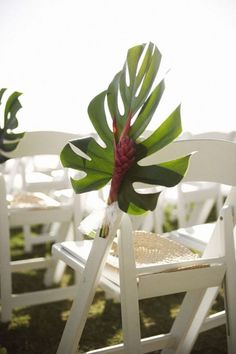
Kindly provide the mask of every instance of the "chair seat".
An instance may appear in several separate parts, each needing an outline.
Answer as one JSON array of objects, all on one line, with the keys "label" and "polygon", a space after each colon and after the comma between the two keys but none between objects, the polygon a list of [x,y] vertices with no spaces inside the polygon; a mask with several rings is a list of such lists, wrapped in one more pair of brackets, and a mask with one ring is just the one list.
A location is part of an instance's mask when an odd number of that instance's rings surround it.
[{"label": "chair seat", "polygon": [[[170,239],[168,234],[161,236],[156,234],[143,231],[136,231],[134,238],[134,245],[136,261],[137,274],[141,275],[142,274],[148,273],[153,266],[159,266],[158,270],[159,272],[176,266],[176,264],[180,265],[186,262],[193,262],[199,258],[197,254],[193,252],[181,244]],[[68,241],[53,245],[53,251],[55,255],[63,253],[72,259],[75,259],[75,264],[79,263],[79,267],[85,265],[90,253],[93,241],[91,240],[83,240],[81,241]],[[106,268],[108,267],[115,272],[119,269],[118,247],[117,242],[117,238],[115,238],[112,245],[106,264]],[[72,261],[71,264],[72,268],[78,268]]]},{"label": "chair seat", "polygon": [[181,228],[177,230],[172,231],[171,234],[172,239],[176,240],[178,242],[180,238],[182,240],[181,241],[185,246],[200,252],[203,252],[205,248],[209,241],[215,226],[215,223],[207,223],[205,224],[200,224],[185,228]]},{"label": "chair seat", "polygon": [[72,217],[73,210],[72,209],[73,199],[71,193],[66,193],[66,190],[59,192],[58,190],[52,198],[44,193],[38,192],[24,192],[14,195],[15,196],[9,195],[8,198],[8,208],[10,212],[10,218],[11,226],[18,226],[23,224],[27,224],[31,225],[40,223],[51,222],[55,220],[65,221]]},{"label": "chair seat", "polygon": [[50,197],[44,193],[38,192],[33,193],[27,192],[22,192],[13,196],[9,196],[8,200],[9,202],[9,208],[10,208],[12,212],[14,209],[19,211],[21,209],[42,209],[55,208],[61,205],[60,204],[56,199]]},{"label": "chair seat", "polygon": [[[55,258],[63,261],[67,264],[78,273],[82,273],[84,269],[92,247],[92,240],[84,240],[80,241],[67,241],[59,243],[55,243],[52,247],[52,254]],[[120,300],[119,277],[119,272],[112,267],[110,267],[108,263],[106,265],[100,280],[100,286],[103,288],[107,295],[117,300]]]},{"label": "chair seat", "polygon": [[[57,352],[59,354],[69,353],[74,354],[80,341],[97,286],[102,285],[101,281],[107,281],[107,287],[114,285],[120,292],[122,325],[124,344],[123,353],[134,353],[151,352],[162,349],[162,354],[185,353],[190,353],[200,332],[226,323],[226,331],[229,353],[235,353],[236,343],[235,330],[236,326],[235,297],[236,292],[234,231],[235,225],[235,205],[236,189],[232,188],[214,226],[208,226],[207,235],[210,227],[214,227],[214,231],[204,238],[204,227],[198,227],[199,233],[196,228],[190,232],[192,228],[182,229],[177,233],[164,234],[164,237],[177,241],[183,245],[200,251],[199,257],[188,260],[175,261],[163,264],[157,263],[138,264],[136,256],[132,222],[127,214],[117,215],[117,221],[106,238],[100,237],[99,228],[94,240],[85,246],[81,242],[74,245],[66,243],[58,244],[53,247],[53,253],[70,265],[81,271],[77,294],[73,303]],[[175,142],[170,150],[163,149],[143,162],[143,166],[169,161],[183,155],[188,151],[197,151],[191,158],[191,163],[183,182],[206,181],[216,183],[224,183],[235,186],[236,180],[236,172],[232,167],[236,157],[235,145],[221,141],[191,141]],[[168,295],[177,293],[186,293],[169,333],[171,340],[161,345],[157,341],[151,349],[143,350],[141,337],[139,300]],[[224,280],[225,313],[223,312],[208,316],[216,297],[221,289]],[[115,233],[118,237],[119,262],[118,267],[110,263],[111,255],[110,250],[114,251],[112,244]],[[119,279],[120,285],[106,273],[108,265],[112,267],[112,272]],[[116,351],[109,347],[100,349],[95,352],[106,352],[121,353],[123,350]],[[192,237],[193,244],[188,245],[187,230]]]},{"label": "chair seat", "polygon": [[[198,274],[195,273],[195,277],[201,277],[202,272],[201,268],[209,267],[208,272],[212,272],[212,276],[213,286],[215,281],[214,274],[223,278],[224,270],[224,260],[219,258],[215,259],[207,259],[202,258],[178,241],[171,239],[171,233],[167,233],[161,236],[157,234],[141,231],[136,231],[134,234],[134,247],[136,263],[136,273],[141,284],[146,282],[146,275],[148,275],[150,280],[150,275],[152,272],[154,282],[158,284],[161,281],[165,281],[165,274],[173,273],[173,289],[176,289],[178,281],[174,281],[174,279],[178,279],[182,278],[182,274],[176,276],[174,273],[181,273],[185,270],[184,278],[189,270],[189,278],[188,287],[190,281],[193,281],[192,287],[197,286],[193,276],[190,271],[196,269]],[[54,244],[52,248],[52,252],[55,257],[60,259],[65,262],[76,271],[81,273],[83,271],[87,261],[93,244],[93,240],[84,240],[76,242],[68,241]],[[101,287],[105,288],[108,293],[119,293],[118,289],[120,285],[118,249],[117,240],[115,237],[105,265],[100,283]],[[148,296],[144,286],[140,287],[140,298],[144,298]],[[219,266],[214,269],[210,265],[214,266],[216,262]],[[148,290],[153,289],[157,286],[150,287],[149,285]],[[168,285],[170,293],[172,292],[170,285]],[[155,278],[158,276],[158,280]],[[219,265],[222,269],[220,270]]]}]

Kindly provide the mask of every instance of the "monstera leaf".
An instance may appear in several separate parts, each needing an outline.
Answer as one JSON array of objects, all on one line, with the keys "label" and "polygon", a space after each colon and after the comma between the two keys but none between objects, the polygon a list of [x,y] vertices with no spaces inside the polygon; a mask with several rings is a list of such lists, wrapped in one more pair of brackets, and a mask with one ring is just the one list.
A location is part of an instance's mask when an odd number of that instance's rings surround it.
[{"label": "monstera leaf", "polygon": [[141,214],[149,210],[154,210],[160,193],[144,194],[139,194],[133,187],[134,182],[144,182],[151,185],[157,185],[170,187],[174,186],[181,181],[187,169],[190,156],[181,157],[176,160],[150,166],[141,166],[137,163],[145,157],[161,149],[174,140],[182,131],[179,105],[162,124],[146,139],[140,139],[153,116],[164,91],[164,80],[161,81],[152,89],[159,67],[161,59],[161,55],[157,47],[151,43],[147,45],[143,44],[129,49],[123,69],[117,73],[107,89],[96,96],[89,104],[88,113],[91,121],[100,138],[104,142],[104,146],[100,145],[94,138],[88,137],[69,142],[61,152],[61,160],[64,166],[84,172],[85,176],[78,179],[72,179],[72,184],[76,193],[83,193],[101,188],[111,181],[110,193],[107,204],[117,201],[120,209],[131,214]]},{"label": "monstera leaf", "polygon": [[[2,163],[9,159],[6,153],[12,152],[17,146],[21,138],[23,137],[24,133],[15,133],[12,131],[18,127],[18,121],[16,117],[18,110],[22,107],[18,99],[21,93],[17,92],[13,92],[8,98],[6,102],[3,119],[3,125],[0,124],[0,163]],[[5,88],[0,89],[0,106],[2,103],[2,98],[6,90]]]}]

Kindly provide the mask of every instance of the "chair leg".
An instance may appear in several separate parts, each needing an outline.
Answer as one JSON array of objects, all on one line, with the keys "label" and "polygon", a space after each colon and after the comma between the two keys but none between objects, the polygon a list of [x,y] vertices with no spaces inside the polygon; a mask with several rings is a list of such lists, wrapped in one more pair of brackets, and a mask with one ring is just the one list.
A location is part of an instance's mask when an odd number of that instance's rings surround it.
[{"label": "chair leg", "polygon": [[[141,344],[140,321],[139,310],[138,293],[137,284],[136,269],[132,235],[132,225],[127,215],[124,215],[124,222],[118,235],[119,255],[120,283],[121,310],[122,314],[122,325],[124,344],[124,353],[127,354],[133,353],[137,354],[141,353]],[[126,254],[129,254],[129,257],[125,257]]]},{"label": "chair leg", "polygon": [[233,354],[236,353],[236,311],[235,307],[236,301],[236,260],[235,256],[234,235],[233,228],[234,230],[233,217],[233,210],[228,207],[222,209],[221,216],[221,234],[224,234],[226,258],[227,270],[224,284],[225,300],[226,316],[227,336],[228,350],[229,354]]},{"label": "chair leg", "polygon": [[82,334],[87,317],[89,309],[94,297],[95,292],[97,287],[113,240],[113,237],[103,238],[97,236],[93,242],[93,245],[83,273],[79,280],[78,291],[73,302],[69,317],[66,324],[58,349],[57,354],[73,354],[76,352],[80,338]]},{"label": "chair leg", "polygon": [[[12,288],[12,282],[11,273],[10,262],[9,258],[7,254],[6,255],[7,251],[6,249],[3,256],[3,254],[0,255],[1,260],[0,261],[1,270],[0,279],[1,299],[1,321],[3,322],[7,322],[11,320],[12,312],[12,304],[11,300]],[[4,255],[5,261],[2,262],[2,258]],[[2,263],[4,262],[5,264]]]},{"label": "chair leg", "polygon": [[216,199],[216,213],[218,217],[220,213],[221,208],[222,210],[223,202],[223,196],[221,188],[221,187],[219,184],[218,193]]},{"label": "chair leg", "polygon": [[23,227],[24,243],[24,249],[26,253],[30,253],[32,251],[31,234],[31,226],[29,225],[24,225]]},{"label": "chair leg", "polygon": [[176,186],[177,190],[177,214],[178,226],[179,228],[186,227],[186,204],[184,199],[184,195],[182,191],[182,185],[181,183]]},{"label": "chair leg", "polygon": [[154,228],[154,232],[159,234],[163,233],[164,215],[165,204],[164,195],[163,197],[164,193],[163,191],[163,196],[161,193],[158,200],[158,203],[154,211],[153,210]]},{"label": "chair leg", "polygon": [[[175,321],[171,331],[172,335],[177,339],[177,345],[174,352],[176,354],[189,353],[191,350],[196,338],[212,304],[218,292],[218,287],[211,288],[193,291],[187,293],[184,300],[177,318]],[[227,271],[225,275],[225,293],[226,315],[228,350],[229,354],[234,354],[236,351],[236,313],[235,309],[236,297],[236,279],[235,275],[236,271],[236,266],[234,240],[233,225],[233,218],[232,209],[228,207],[224,207],[222,210],[220,220],[220,235],[222,239],[222,247],[225,247],[225,259]],[[164,350],[162,354],[168,354],[173,353],[173,349],[171,350]]]},{"label": "chair leg", "polygon": [[218,287],[214,287],[216,288],[200,289],[188,292],[185,297],[181,306],[180,311],[173,325],[171,330],[171,334],[176,340],[176,344],[175,348],[167,348],[162,351],[162,354],[186,354],[190,353],[193,346],[200,331],[200,329],[218,292]]},{"label": "chair leg", "polygon": [[[44,276],[44,285],[46,286],[50,286],[55,283],[58,283],[61,279],[64,273],[66,267],[65,263],[59,260],[55,261],[50,268],[48,268]],[[60,225],[58,230],[58,234],[56,238],[57,241],[60,242],[66,241],[73,240],[73,231],[71,226],[69,222],[67,222]]]},{"label": "chair leg", "polygon": [[[3,201],[0,206],[0,226],[1,224],[0,231],[0,278],[1,300],[1,318],[2,322],[7,322],[11,320],[12,308],[12,303],[11,299],[12,291],[12,281],[10,261],[11,261],[10,250],[10,237],[8,220],[7,209],[7,203],[5,198],[5,204]],[[6,193],[4,180],[0,174],[0,190],[3,195]]]}]

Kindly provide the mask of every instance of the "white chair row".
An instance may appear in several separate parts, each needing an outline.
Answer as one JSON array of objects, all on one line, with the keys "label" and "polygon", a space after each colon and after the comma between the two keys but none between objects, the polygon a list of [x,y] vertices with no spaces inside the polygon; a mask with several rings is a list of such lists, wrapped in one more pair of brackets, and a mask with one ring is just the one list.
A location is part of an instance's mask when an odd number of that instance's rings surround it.
[{"label": "white chair row", "polygon": [[[73,297],[75,286],[58,289],[43,290],[31,293],[14,294],[12,288],[12,273],[24,271],[30,269],[46,269],[44,281],[46,286],[59,281],[64,271],[65,265],[61,262],[56,262],[51,257],[30,258],[26,253],[24,259],[17,261],[11,261],[10,245],[11,229],[15,227],[22,227],[25,234],[26,248],[27,252],[36,244],[50,242],[61,241],[79,236],[74,226],[75,222],[74,214],[75,204],[77,209],[76,222],[80,222],[82,215],[79,195],[75,197],[71,188],[67,189],[69,185],[67,171],[60,166],[62,172],[60,181],[52,178],[38,180],[28,180],[28,171],[23,169],[23,160],[28,162],[38,156],[46,161],[53,156],[59,161],[59,156],[62,149],[68,141],[79,136],[61,132],[48,132],[27,132],[15,151],[11,153],[9,163],[4,173],[0,174],[0,256],[1,321],[7,321],[11,319],[12,310],[17,307],[21,307]],[[33,237],[30,228],[35,225],[42,225],[42,233]],[[19,175],[24,181],[18,189]],[[18,178],[15,184],[14,176]],[[8,166],[13,166],[12,171]],[[48,225],[53,226],[48,229]]]},{"label": "white chair row", "polygon": [[[4,178],[6,182],[6,186],[8,198],[13,197],[17,195],[18,207],[19,208],[20,199],[24,198],[25,201],[28,192],[28,203],[33,196],[33,193],[37,192],[46,193],[48,196],[55,197],[54,192],[58,190],[71,189],[67,169],[61,168],[58,155],[38,155],[36,156],[24,157],[11,159],[6,162],[4,167]],[[44,237],[32,237],[31,225],[24,225],[23,227],[25,252],[31,252],[33,245],[43,243],[45,243],[45,238],[46,234],[50,235],[49,239],[54,237],[52,235],[57,231],[53,224],[48,225],[44,225]]]},{"label": "white chair row", "polygon": [[[161,194],[157,209],[153,212],[153,224],[150,229],[153,227],[156,232],[163,232],[163,226],[165,218],[165,211],[167,207],[170,207],[172,217],[176,219],[179,228],[187,227],[198,224],[205,223],[207,220],[212,210],[213,206],[215,206],[216,215],[218,216],[223,203],[223,199],[227,196],[229,189],[226,185],[217,183],[211,183],[203,181],[204,182],[187,182],[181,183],[177,186],[166,190]],[[226,132],[210,131],[207,132],[195,134],[188,132],[184,132],[177,140],[205,139],[222,140],[236,142],[236,131]]]},{"label": "white chair row", "polygon": [[[147,245],[148,234],[143,242],[140,238],[141,249],[137,248],[136,238],[140,235],[133,232],[129,217],[117,210],[117,217],[107,238],[101,238],[98,231],[94,241],[63,242],[53,245],[53,254],[81,274],[75,298],[63,334],[57,353],[62,354],[66,353],[71,354],[76,352],[94,294],[98,284],[115,297],[120,299],[122,312],[122,326],[124,343],[109,347],[92,350],[88,353],[146,353],[159,350],[166,354],[186,354],[190,352],[199,333],[219,325],[226,323],[227,329],[228,353],[232,354],[236,352],[236,267],[234,238],[236,207],[236,145],[230,142],[213,140],[193,140],[189,141],[178,141],[144,160],[143,164],[159,163],[196,151],[191,160],[184,182],[196,182],[205,181],[215,183],[222,183],[233,186],[213,230],[209,230],[210,234],[205,236],[207,241],[204,246],[195,240],[194,248],[199,251],[199,258],[189,249],[188,237],[182,233],[166,234],[161,237],[155,234],[151,235],[151,246]],[[180,292],[187,292],[184,299],[179,312],[169,333],[141,339],[140,331],[139,300],[151,297],[156,297]],[[225,299],[225,311],[209,316],[209,312],[213,302],[223,283]],[[118,236],[118,251],[116,242],[114,243],[116,232]],[[159,252],[161,248],[164,251],[161,260]],[[141,257],[144,248],[143,258],[139,259],[141,251]],[[151,255],[151,261],[147,260]]]}]

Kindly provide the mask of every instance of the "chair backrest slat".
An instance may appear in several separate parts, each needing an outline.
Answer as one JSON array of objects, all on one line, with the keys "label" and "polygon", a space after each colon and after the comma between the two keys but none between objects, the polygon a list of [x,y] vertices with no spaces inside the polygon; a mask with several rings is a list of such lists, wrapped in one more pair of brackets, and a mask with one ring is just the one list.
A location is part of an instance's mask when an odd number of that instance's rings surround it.
[{"label": "chair backrest slat", "polygon": [[8,155],[13,158],[19,158],[27,156],[44,155],[48,155],[50,154],[55,155],[59,155],[63,147],[71,140],[80,138],[78,134],[69,133],[56,131],[34,131],[30,132],[26,132],[15,151]]},{"label": "chair backrest slat", "polygon": [[198,181],[215,182],[229,185],[236,186],[236,168],[232,168],[236,165],[236,144],[232,142],[220,140],[208,139],[193,139],[189,140],[184,140],[176,141],[154,154],[143,159],[140,163],[142,165],[156,164],[181,157],[190,153],[194,153],[193,154],[190,160],[190,165],[183,181]]}]

